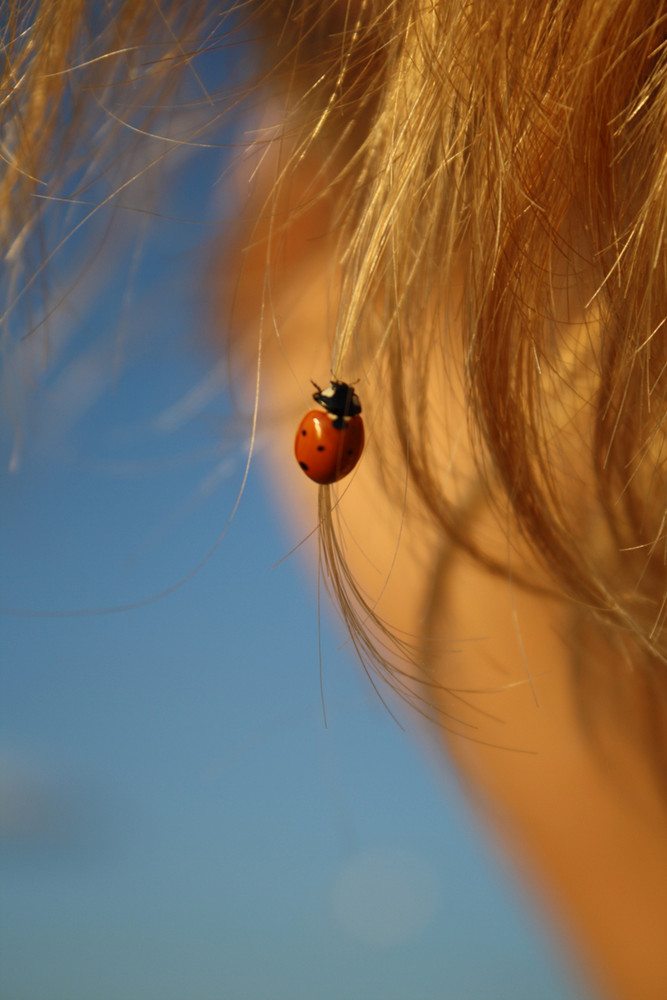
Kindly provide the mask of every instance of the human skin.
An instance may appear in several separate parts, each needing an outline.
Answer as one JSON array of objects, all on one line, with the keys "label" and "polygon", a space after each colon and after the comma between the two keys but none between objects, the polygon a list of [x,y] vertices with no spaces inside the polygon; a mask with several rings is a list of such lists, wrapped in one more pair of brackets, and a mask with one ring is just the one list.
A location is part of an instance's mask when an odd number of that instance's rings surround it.
[{"label": "human skin", "polygon": [[[614,671],[604,669],[618,655],[564,604],[540,595],[540,588],[551,584],[507,527],[472,494],[468,499],[479,548],[507,565],[504,571],[493,575],[443,537],[401,492],[401,450],[382,404],[387,393],[376,368],[350,351],[342,377],[358,381],[368,436],[367,454],[340,490],[350,567],[374,607],[396,630],[414,638],[419,655],[413,667],[413,692],[427,693],[441,721],[437,731],[445,751],[456,761],[486,821],[495,826],[518,866],[555,911],[574,950],[584,957],[609,996],[647,1000],[667,996],[667,814],[662,786],[655,780],[649,754],[631,738],[638,727],[624,724],[642,714],[643,676],[614,662]],[[339,292],[337,232],[325,198],[293,220],[292,212],[311,179],[294,175],[281,204],[261,208],[275,172],[269,155],[256,176],[259,201],[249,207],[250,224],[236,245],[246,246],[232,310],[239,360],[252,387],[261,329],[260,435],[274,439],[263,454],[272,456],[271,484],[280,484],[285,510],[304,538],[317,526],[317,488],[302,476],[292,457],[294,429],[310,401],[310,378],[324,383],[329,375]],[[31,185],[42,170],[32,166],[48,149],[47,111],[61,99],[57,90],[44,101],[42,82],[70,81],[70,41],[83,7],[71,4],[71,21],[58,9],[62,51],[44,35],[37,96],[16,134],[30,139],[16,170]],[[462,360],[452,351],[449,378],[423,389],[426,412],[450,415],[432,458],[443,475],[452,459],[462,479],[474,468],[462,402]],[[580,692],[575,681],[577,660],[596,661],[595,689]],[[221,306],[221,329],[229,326],[229,302]],[[23,211],[23,201],[13,194],[6,207]],[[273,222],[273,253],[266,253],[269,222]],[[340,17],[354,11],[354,3],[340,1]],[[227,286],[230,278],[229,256],[220,271]],[[386,492],[384,479],[393,473],[393,493]],[[531,592],[520,583],[528,575],[535,586]],[[20,87],[10,104],[22,108]],[[8,64],[16,80],[30,80]],[[319,29],[331,37],[331,25],[320,23]]]},{"label": "human skin", "polygon": [[[383,382],[360,366],[357,388],[364,407],[369,446],[356,471],[338,488],[351,569],[375,611],[398,632],[412,637],[420,653],[411,691],[427,695],[440,721],[426,724],[416,710],[413,724],[436,734],[444,750],[457,765],[482,817],[497,833],[516,868],[542,900],[552,922],[603,996],[633,1000],[664,1000],[667,987],[667,806],[644,749],[637,746],[623,717],[641,705],[641,680],[627,670],[619,688],[607,698],[605,662],[617,654],[590,628],[575,629],[572,609],[539,591],[549,582],[519,540],[508,545],[507,526],[482,505],[470,504],[476,520],[475,535],[486,553],[507,564],[505,572],[493,573],[442,536],[397,492],[387,492],[381,456],[392,430],[382,406]],[[302,474],[292,456],[294,430],[311,401],[311,378],[322,384],[328,378],[338,299],[336,240],[325,200],[281,230],[266,292],[268,216],[253,229],[236,286],[232,313],[239,361],[251,381],[262,331],[259,435],[270,439],[270,477],[297,532],[306,537],[317,524],[317,487]],[[428,393],[432,412],[449,412],[450,439],[438,442],[444,468],[452,461],[463,474],[473,467],[461,398],[462,365]],[[595,714],[589,717],[574,679],[577,657],[594,657],[600,665]],[[272,213],[273,222],[290,216],[289,195]],[[521,586],[525,576],[536,586]]]}]

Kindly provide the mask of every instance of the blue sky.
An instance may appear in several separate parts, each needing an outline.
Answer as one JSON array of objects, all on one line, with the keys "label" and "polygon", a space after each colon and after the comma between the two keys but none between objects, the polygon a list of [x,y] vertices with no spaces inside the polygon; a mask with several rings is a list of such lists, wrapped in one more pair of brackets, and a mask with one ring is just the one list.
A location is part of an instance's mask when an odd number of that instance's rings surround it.
[{"label": "blue sky", "polygon": [[[349,997],[365,1000],[585,1000],[584,986],[574,981],[501,858],[484,840],[453,774],[428,754],[413,733],[399,729],[364,681],[341,636],[325,615],[321,634],[328,729],[320,705],[317,590],[300,552],[284,558],[297,540],[282,526],[259,455],[230,529],[214,555],[187,584],[156,602],[115,615],[3,616],[0,767],[2,794],[1,1000],[325,1000]],[[0,605],[27,611],[106,608],[155,595],[191,572],[214,544],[234,505],[246,458],[247,423],[233,414],[215,358],[203,345],[206,320],[196,304],[214,224],[224,224],[219,153],[180,165],[167,214],[185,218],[186,223],[127,214],[48,327],[49,364],[42,364],[40,335],[20,344],[6,360],[1,452]],[[80,267],[86,245],[72,243],[56,285]],[[16,432],[24,441],[15,462]]]}]

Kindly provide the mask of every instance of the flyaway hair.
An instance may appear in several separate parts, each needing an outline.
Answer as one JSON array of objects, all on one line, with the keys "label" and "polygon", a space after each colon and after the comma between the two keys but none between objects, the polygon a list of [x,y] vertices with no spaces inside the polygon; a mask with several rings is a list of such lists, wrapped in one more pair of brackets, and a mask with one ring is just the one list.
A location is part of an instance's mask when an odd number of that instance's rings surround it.
[{"label": "flyaway hair", "polygon": [[[281,109],[271,142],[277,147],[274,183],[263,194],[261,215],[274,226],[247,230],[247,243],[264,233],[269,267],[291,222],[320,202],[338,239],[338,318],[331,365],[335,379],[387,378],[392,436],[382,435],[386,488],[398,492],[407,481],[414,504],[452,545],[465,548],[497,573],[507,573],[507,562],[485,551],[475,531],[475,511],[494,508],[512,541],[528,547],[539,572],[517,573],[517,582],[541,587],[569,604],[577,627],[593,622],[613,651],[607,670],[641,672],[651,704],[667,685],[667,487],[665,419],[667,411],[667,3],[642,0],[471,0],[467,2],[389,2],[385,0],[241,3],[222,11],[205,4],[44,2],[3,4],[2,157],[0,200],[4,257],[13,267],[45,208],[41,195],[61,196],[65,177],[78,172],[113,169],[117,191],[124,182],[113,154],[113,138],[130,119],[136,143],[149,131],[153,109],[213,38],[254,38],[262,53],[252,82],[211,102],[212,119],[242,96]],[[476,467],[452,488],[437,450],[443,416],[427,401],[446,382],[460,380]],[[340,564],[332,576],[354,635],[369,612],[349,592],[349,578]],[[345,559],[327,523],[325,566]],[[23,259],[22,285],[28,294],[41,263]],[[584,657],[575,665],[584,691],[589,677]],[[307,180],[296,197],[292,186],[296,176]],[[656,752],[665,767],[664,735]],[[9,282],[7,310],[17,292]]]}]

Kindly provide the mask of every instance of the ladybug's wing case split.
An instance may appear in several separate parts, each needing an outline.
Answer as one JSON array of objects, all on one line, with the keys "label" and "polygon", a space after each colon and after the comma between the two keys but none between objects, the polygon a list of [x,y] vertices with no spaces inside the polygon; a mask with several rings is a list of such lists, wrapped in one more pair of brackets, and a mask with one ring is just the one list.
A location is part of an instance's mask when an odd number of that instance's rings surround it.
[{"label": "ladybug's wing case split", "polygon": [[357,414],[344,420],[332,413],[314,410],[305,415],[298,427],[295,442],[295,456],[305,474],[320,485],[330,484],[338,481],[350,473],[357,463],[363,451],[365,437],[363,419]]}]

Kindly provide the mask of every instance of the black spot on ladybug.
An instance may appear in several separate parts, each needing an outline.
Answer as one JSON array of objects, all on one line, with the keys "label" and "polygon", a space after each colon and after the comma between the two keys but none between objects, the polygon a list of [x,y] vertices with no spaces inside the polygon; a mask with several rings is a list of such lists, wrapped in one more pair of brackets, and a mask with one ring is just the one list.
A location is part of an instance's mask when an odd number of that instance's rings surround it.
[{"label": "black spot on ladybug", "polygon": [[308,470],[308,466],[305,462],[301,461],[300,460],[299,464],[302,470],[306,471]]},{"label": "black spot on ladybug", "polygon": [[325,446],[323,445],[318,445],[317,448],[317,450],[321,452],[325,450]]}]

